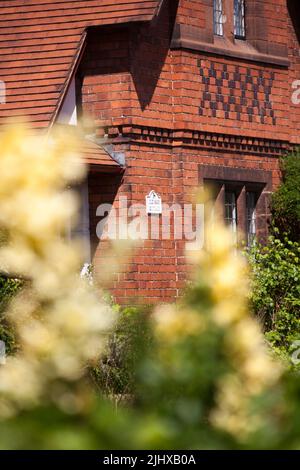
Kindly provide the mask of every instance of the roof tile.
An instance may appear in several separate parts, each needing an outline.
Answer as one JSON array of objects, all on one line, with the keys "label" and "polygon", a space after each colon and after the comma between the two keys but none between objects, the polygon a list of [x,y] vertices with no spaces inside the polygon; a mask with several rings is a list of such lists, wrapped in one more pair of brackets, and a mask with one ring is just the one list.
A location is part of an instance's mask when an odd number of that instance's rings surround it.
[{"label": "roof tile", "polygon": [[78,57],[83,40],[85,30],[90,26],[149,20],[153,17],[160,0],[68,0],[7,0],[1,0],[0,5],[0,80],[4,81],[6,86],[6,103],[0,105],[0,123],[9,117],[23,116],[30,120],[35,127],[46,128],[52,123],[61,99],[61,95],[65,90],[68,83],[69,76],[74,67],[74,63]]}]

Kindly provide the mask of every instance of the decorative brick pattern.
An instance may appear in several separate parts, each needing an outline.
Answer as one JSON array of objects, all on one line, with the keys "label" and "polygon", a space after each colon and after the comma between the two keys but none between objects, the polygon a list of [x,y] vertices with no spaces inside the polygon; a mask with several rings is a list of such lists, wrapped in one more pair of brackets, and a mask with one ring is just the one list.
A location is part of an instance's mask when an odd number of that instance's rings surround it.
[{"label": "decorative brick pattern", "polygon": [[235,113],[235,119],[240,122],[242,114],[247,115],[249,122],[253,122],[257,115],[261,124],[267,123],[276,125],[276,117],[273,109],[271,97],[275,75],[274,71],[264,70],[259,71],[249,67],[236,65],[233,71],[229,69],[227,64],[223,64],[222,68],[216,69],[214,61],[210,63],[208,68],[206,62],[198,61],[202,83],[205,87],[199,109],[199,114],[210,117],[216,117],[218,110],[223,112],[223,117],[228,120],[231,113]]}]

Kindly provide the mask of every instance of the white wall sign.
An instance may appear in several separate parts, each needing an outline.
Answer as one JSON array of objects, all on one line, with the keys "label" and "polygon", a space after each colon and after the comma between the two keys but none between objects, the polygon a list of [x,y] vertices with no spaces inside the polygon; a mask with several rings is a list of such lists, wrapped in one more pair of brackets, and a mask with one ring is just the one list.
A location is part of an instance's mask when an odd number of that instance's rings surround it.
[{"label": "white wall sign", "polygon": [[153,214],[158,215],[162,214],[162,200],[160,196],[154,191],[152,190],[146,198],[146,210],[148,215],[152,215]]}]

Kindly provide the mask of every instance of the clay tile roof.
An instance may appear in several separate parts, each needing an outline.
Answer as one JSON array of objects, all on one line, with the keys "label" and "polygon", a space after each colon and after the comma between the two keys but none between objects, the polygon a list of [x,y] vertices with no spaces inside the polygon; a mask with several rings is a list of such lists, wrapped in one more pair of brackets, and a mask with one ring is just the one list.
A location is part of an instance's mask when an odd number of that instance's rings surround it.
[{"label": "clay tile roof", "polygon": [[88,139],[80,139],[80,150],[85,162],[90,165],[101,165],[101,171],[110,173],[111,172],[118,172],[122,171],[122,167],[108,154],[104,148],[100,146]]},{"label": "clay tile roof", "polygon": [[136,21],[147,21],[153,18],[161,0],[85,0],[1,0],[0,5],[0,80],[5,83],[6,91],[6,103],[2,103],[0,98],[0,124],[5,119],[18,116],[26,116],[32,123],[34,127],[47,128],[53,122],[58,106],[67,87],[68,81],[82,50],[87,27]]}]

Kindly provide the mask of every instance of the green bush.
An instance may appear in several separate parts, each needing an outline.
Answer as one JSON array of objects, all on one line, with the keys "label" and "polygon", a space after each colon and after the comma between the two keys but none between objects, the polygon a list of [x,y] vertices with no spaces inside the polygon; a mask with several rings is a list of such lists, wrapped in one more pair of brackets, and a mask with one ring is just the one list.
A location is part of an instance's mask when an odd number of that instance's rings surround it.
[{"label": "green bush", "polygon": [[151,337],[147,319],[150,311],[150,307],[129,307],[122,309],[115,307],[119,312],[119,316],[116,328],[110,338],[106,353],[92,370],[92,377],[100,391],[107,396],[116,398],[121,397],[132,397],[135,393],[136,373],[137,367],[144,350],[148,346],[151,341]]},{"label": "green bush", "polygon": [[281,162],[282,178],[282,183],[278,189],[274,194],[272,198],[271,205],[273,225],[279,229],[279,234],[287,233],[290,239],[297,241],[300,239],[300,179],[300,150],[298,149],[293,153],[282,158]]},{"label": "green bush", "polygon": [[7,319],[4,314],[8,304],[20,289],[22,284],[20,280],[15,279],[11,279],[4,276],[0,276],[0,340],[4,342],[6,346],[6,353],[11,354],[16,348],[16,341],[12,326],[9,323]]},{"label": "green bush", "polygon": [[59,400],[54,402],[52,395],[47,396],[47,389],[42,400],[0,420],[0,448],[8,449],[196,449],[300,449],[300,393],[299,376],[290,374],[280,378],[281,365],[272,359],[266,350],[259,328],[254,319],[248,316],[245,295],[248,283],[244,276],[245,264],[234,253],[229,255],[224,244],[226,237],[221,232],[215,252],[201,255],[201,262],[196,271],[193,284],[180,304],[158,307],[149,319],[148,312],[135,308],[122,310],[115,335],[112,336],[107,355],[98,366],[96,373],[99,387],[108,395],[122,393],[134,394],[135,400],[116,410],[111,401],[103,399],[100,393],[92,393],[89,383],[62,383],[58,377],[56,392]]},{"label": "green bush", "polygon": [[[267,245],[263,246],[258,244],[253,247],[249,256],[253,277],[251,300],[254,312],[262,322],[267,338],[275,349],[284,356],[290,357],[292,352],[294,342],[300,339],[300,247],[299,243],[291,241],[286,235],[282,240],[273,235],[269,237]],[[278,234],[278,230],[274,231]]]},{"label": "green bush", "polygon": [[[73,205],[60,198],[63,183],[72,172],[66,171],[74,157],[73,145],[64,151],[67,139],[64,128],[62,141],[51,141],[51,146],[41,147],[41,141],[27,140],[22,130],[10,131],[4,139],[4,153],[0,160],[5,171],[0,172],[4,189],[0,198],[2,221],[12,235],[18,225],[18,235],[7,251],[13,259],[20,261],[17,271],[32,280],[30,287],[18,301],[12,315],[20,346],[18,353],[0,368],[0,449],[279,449],[300,449],[300,375],[288,370],[270,352],[256,320],[248,311],[249,282],[246,262],[236,251],[231,235],[225,228],[214,223],[207,231],[209,243],[201,251],[189,253],[190,261],[194,263],[193,282],[184,298],[176,304],[157,306],[151,316],[130,310],[121,315],[116,335],[112,337],[106,358],[100,362],[98,379],[105,396],[96,392],[85,374],[98,352],[103,352],[114,318],[113,311],[102,303],[88,282],[78,282],[78,268],[81,257],[60,238]],[[261,248],[254,257],[258,285],[253,295],[268,328],[277,328],[280,311],[298,312],[299,292],[298,288],[299,246],[293,242],[272,240],[266,252]],[[136,400],[116,409],[106,395],[132,394]],[[286,331],[279,336],[279,347],[284,347]],[[38,217],[41,206],[45,207],[44,217]],[[117,246],[113,260],[122,253]],[[22,222],[24,217],[28,218],[25,231]],[[67,203],[60,214],[59,205]],[[287,332],[290,325],[283,323]]]},{"label": "green bush", "polygon": [[[14,297],[21,287],[22,283],[19,279],[13,279],[8,277],[3,274],[0,274],[0,340],[4,342],[6,347],[6,353],[10,354],[15,351],[16,347],[16,342],[14,332],[12,326],[4,315],[8,305],[12,298]],[[0,247],[6,244],[8,240],[8,236],[4,229],[0,229]]]}]

